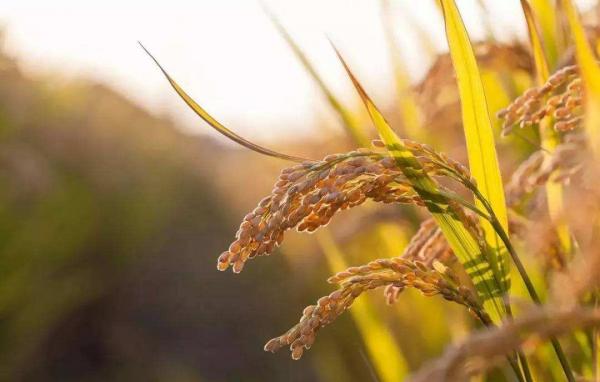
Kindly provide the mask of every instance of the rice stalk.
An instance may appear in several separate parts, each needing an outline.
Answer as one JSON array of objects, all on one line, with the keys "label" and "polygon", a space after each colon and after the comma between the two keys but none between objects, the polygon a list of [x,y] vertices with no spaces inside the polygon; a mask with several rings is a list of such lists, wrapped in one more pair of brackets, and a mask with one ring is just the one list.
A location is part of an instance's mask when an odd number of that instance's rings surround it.
[{"label": "rice stalk", "polygon": [[583,126],[583,107],[584,99],[582,82],[576,66],[567,66],[552,74],[543,85],[528,89],[524,94],[516,98],[509,106],[498,113],[499,118],[504,119],[503,128],[503,135],[509,135],[515,127],[524,128],[539,125],[543,118],[547,117],[552,120],[551,126],[557,133],[565,133],[577,130]]},{"label": "rice stalk", "polygon": [[394,161],[380,152],[373,152],[365,149],[342,154],[335,154],[325,157],[322,161],[308,162],[283,170],[271,194],[260,201],[257,207],[245,217],[236,235],[236,240],[218,259],[218,269],[225,270],[231,266],[234,272],[240,273],[246,261],[257,256],[268,255],[283,241],[285,231],[295,228],[299,231],[313,232],[320,227],[326,226],[338,211],[359,206],[369,199],[377,202],[388,203],[402,203],[422,205],[420,197],[414,192],[401,171],[395,165]]}]

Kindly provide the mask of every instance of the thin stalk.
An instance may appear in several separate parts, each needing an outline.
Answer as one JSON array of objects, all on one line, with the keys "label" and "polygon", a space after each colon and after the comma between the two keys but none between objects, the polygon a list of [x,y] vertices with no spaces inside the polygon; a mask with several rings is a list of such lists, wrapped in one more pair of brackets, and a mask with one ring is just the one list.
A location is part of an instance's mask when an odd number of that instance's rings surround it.
[{"label": "thin stalk", "polygon": [[[507,355],[506,354],[506,358],[510,366],[513,370],[519,382],[533,382],[528,368],[526,370],[524,366],[523,369],[520,368],[518,363],[514,357]],[[495,327],[494,323],[487,317],[480,312],[474,309],[475,314],[484,326],[488,328]],[[516,352],[520,360],[524,359],[524,355],[520,352]]]},{"label": "thin stalk", "polygon": [[[533,379],[531,373],[526,356],[525,355],[522,351],[520,347],[516,352],[519,361],[521,366],[522,371],[526,381],[529,382],[533,382]],[[507,315],[511,321],[513,318],[513,316],[511,307],[509,303],[506,304],[507,311]]]},{"label": "thin stalk", "polygon": [[532,382],[532,380],[530,379],[524,379],[523,375],[522,370],[519,366],[518,362],[516,362],[514,358],[507,355],[507,359],[517,378],[519,382]]},{"label": "thin stalk", "polygon": [[[502,241],[506,247],[518,271],[520,276],[523,281],[530,296],[536,305],[541,305],[541,301],[525,268],[510,241],[507,234],[498,220],[490,204],[480,192],[478,188],[469,180],[464,178],[459,174],[455,174],[461,179],[463,184],[467,187],[482,204],[487,211],[489,216],[479,212],[479,215],[485,218],[490,222]],[[575,378],[561,346],[557,338],[551,337],[550,341],[562,367],[566,377],[569,382],[575,382]]]},{"label": "thin stalk", "polygon": [[[498,233],[501,239],[505,245],[526,287],[531,298],[536,305],[541,305],[541,301],[522,263],[515,250],[503,229],[495,217],[496,216],[492,216],[492,224]],[[575,382],[575,378],[561,346],[559,342],[555,337],[551,337],[550,341],[562,367],[566,377],[569,382]]]},{"label": "thin stalk", "polygon": [[[533,382],[528,363],[526,357],[521,350],[517,350],[516,353],[522,367],[522,375],[520,369],[514,358],[507,356],[507,359],[518,377],[519,381],[526,382]],[[471,210],[488,221],[491,221],[491,217],[487,215],[472,204],[459,197],[458,195],[453,195],[447,192],[442,191],[441,194],[449,199],[455,200],[465,207]],[[512,310],[509,302],[504,303],[508,317],[512,318]],[[479,319],[487,326],[492,323],[484,318],[483,316],[478,315]]]},{"label": "thin stalk", "polygon": [[525,379],[528,382],[533,382],[533,378],[525,355],[522,351],[518,351],[517,353]]},{"label": "thin stalk", "polygon": [[[593,336],[592,341],[592,357],[594,380],[596,382],[600,382],[600,354],[598,350],[599,343],[600,337],[600,333],[599,328],[595,327],[592,333]],[[594,308],[597,309],[599,304],[599,292],[595,290],[594,295]]]},{"label": "thin stalk", "polygon": [[[541,301],[529,276],[517,253],[509,239],[507,234],[498,220],[493,210],[485,198],[481,194],[477,188],[473,186],[472,190],[477,198],[480,200],[490,215],[490,222],[506,247],[522,279],[531,298],[536,305],[541,305]],[[555,337],[551,337],[550,341],[562,367],[566,377],[569,382],[575,382],[575,378],[562,348],[559,342]]]}]

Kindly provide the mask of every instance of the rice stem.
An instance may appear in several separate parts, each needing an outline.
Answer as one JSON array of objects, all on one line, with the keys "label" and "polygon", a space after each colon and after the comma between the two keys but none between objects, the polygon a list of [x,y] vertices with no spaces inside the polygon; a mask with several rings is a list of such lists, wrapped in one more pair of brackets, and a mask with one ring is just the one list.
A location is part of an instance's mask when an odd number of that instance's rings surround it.
[{"label": "rice stem", "polygon": [[[541,301],[537,292],[525,268],[512,244],[509,239],[507,234],[496,217],[493,210],[485,198],[481,194],[476,187],[472,190],[476,196],[483,204],[490,215],[490,222],[496,231],[506,247],[533,302],[537,305],[541,305]],[[555,352],[558,358],[566,377],[569,382],[575,382],[575,378],[560,343],[555,337],[551,337],[550,341]]]}]

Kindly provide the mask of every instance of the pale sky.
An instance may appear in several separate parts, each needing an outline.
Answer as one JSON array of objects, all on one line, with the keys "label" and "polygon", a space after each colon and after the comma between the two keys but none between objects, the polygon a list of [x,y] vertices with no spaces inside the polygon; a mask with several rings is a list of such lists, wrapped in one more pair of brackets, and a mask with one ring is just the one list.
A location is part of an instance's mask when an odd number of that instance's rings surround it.
[{"label": "pale sky", "polygon": [[[317,118],[332,115],[315,87],[264,14],[257,0],[115,0],[93,1],[71,0],[2,0],[0,4],[0,23],[6,27],[6,49],[21,60],[26,70],[33,72],[56,71],[74,76],[81,76],[108,83],[150,110],[171,115],[192,131],[202,131],[206,128],[175,95],[157,69],[137,45],[141,40],[181,85],[212,114],[243,135],[263,140],[293,133],[314,134],[310,127]],[[376,100],[393,92],[388,54],[381,26],[379,0],[264,0],[269,7],[290,31],[331,86],[351,102],[351,88],[327,41],[327,35],[336,43]],[[426,64],[411,32],[405,25],[406,18],[413,18],[431,33],[438,49],[445,50],[443,25],[432,0],[392,0],[397,36],[409,68],[415,77],[424,74]],[[494,28],[500,38],[524,35],[525,29],[518,0],[486,1],[493,15]],[[476,38],[483,35],[476,0],[456,0],[471,35]]]}]

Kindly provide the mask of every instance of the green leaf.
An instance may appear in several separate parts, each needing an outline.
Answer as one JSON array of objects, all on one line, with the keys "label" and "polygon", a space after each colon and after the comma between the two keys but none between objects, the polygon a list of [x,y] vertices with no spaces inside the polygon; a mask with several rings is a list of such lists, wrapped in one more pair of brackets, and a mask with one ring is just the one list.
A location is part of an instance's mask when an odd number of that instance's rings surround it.
[{"label": "green leaf", "polygon": [[265,155],[296,162],[300,162],[307,161],[308,159],[292,156],[274,151],[255,144],[238,135],[223,125],[213,117],[190,97],[171,77],[152,54],[140,43],[139,44],[156,64],[162,72],[176,92],[193,111],[212,127],[220,133],[235,142],[254,151]]},{"label": "green leaf", "polygon": [[[492,124],[488,111],[484,87],[474,53],[465,27],[454,0],[441,0],[446,29],[446,33],[451,56],[456,74],[461,104],[463,125],[467,146],[470,170],[483,197],[487,200],[504,231],[508,233],[508,220],[502,180],[496,152]],[[482,225],[488,243],[493,249],[489,259],[498,281],[502,286],[503,291],[508,291],[510,284],[510,271],[507,250],[495,230],[489,222],[482,220]],[[480,200],[476,200],[476,204],[479,208],[483,206]]]},{"label": "green leaf", "polygon": [[391,128],[383,116],[362,87],[336,48],[337,54],[353,84],[362,99],[381,138],[386,145],[389,152],[421,198],[439,226],[457,257],[473,281],[484,307],[494,322],[499,322],[505,312],[502,297],[504,290],[498,282],[487,259],[487,255],[453,212],[449,204],[450,200],[442,194],[436,182],[426,173],[417,159]]}]

